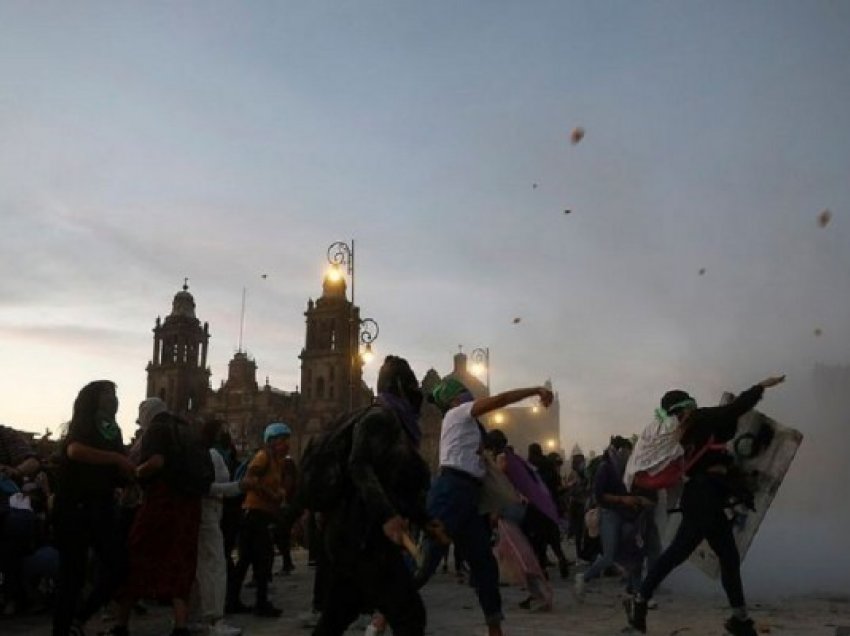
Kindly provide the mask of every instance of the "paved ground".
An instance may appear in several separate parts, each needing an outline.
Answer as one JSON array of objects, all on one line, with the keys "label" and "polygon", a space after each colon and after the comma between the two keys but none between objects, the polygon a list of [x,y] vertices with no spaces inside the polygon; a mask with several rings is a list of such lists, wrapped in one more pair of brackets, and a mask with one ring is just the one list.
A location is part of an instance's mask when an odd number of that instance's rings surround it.
[{"label": "paved ground", "polygon": [[[525,596],[521,590],[509,587],[502,588],[506,619],[505,629],[507,636],[611,636],[625,633],[619,582],[615,579],[606,579],[590,585],[583,603],[576,602],[568,581],[555,580],[555,608],[549,613],[532,613],[518,608],[518,602]],[[792,636],[833,636],[839,632],[837,627],[850,625],[850,596],[833,597],[811,596],[752,603],[752,613],[761,633]],[[482,635],[486,633],[474,593],[468,586],[459,584],[453,574],[439,572],[424,590],[423,595],[429,614],[428,634],[444,636]],[[296,551],[296,571],[288,577],[275,576],[273,600],[285,613],[280,619],[262,619],[251,616],[232,617],[231,622],[244,628],[244,634],[252,636],[307,636],[310,632],[301,619],[309,605],[312,586],[312,569],[306,565],[304,551]],[[658,595],[660,609],[649,614],[649,633],[667,636],[719,636],[723,634],[722,623],[727,614],[719,596],[709,599],[668,592]],[[0,619],[0,635],[5,636],[23,636],[49,634],[49,617],[45,615]],[[170,634],[169,609],[154,606],[147,616],[134,618],[131,628],[133,636],[157,636]],[[107,620],[95,620],[87,632],[93,634],[110,626]],[[363,635],[363,625],[349,629],[349,634]],[[251,590],[243,590],[243,600],[251,601]]]}]

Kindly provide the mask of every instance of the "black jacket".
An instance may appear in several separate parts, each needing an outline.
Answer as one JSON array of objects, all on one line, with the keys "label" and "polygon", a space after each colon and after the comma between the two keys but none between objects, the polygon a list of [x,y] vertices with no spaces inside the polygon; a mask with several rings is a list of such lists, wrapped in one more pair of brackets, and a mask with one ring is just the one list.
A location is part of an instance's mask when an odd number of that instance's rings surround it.
[{"label": "black jacket", "polygon": [[[681,442],[688,458],[712,440],[715,443],[724,443],[734,438],[737,430],[738,419],[753,408],[763,396],[764,388],[760,385],[755,385],[737,396],[731,403],[722,406],[699,408],[692,414],[686,423]],[[733,460],[729,453],[719,450],[708,450],[688,471],[689,476],[703,473],[712,466],[730,464]]]}]

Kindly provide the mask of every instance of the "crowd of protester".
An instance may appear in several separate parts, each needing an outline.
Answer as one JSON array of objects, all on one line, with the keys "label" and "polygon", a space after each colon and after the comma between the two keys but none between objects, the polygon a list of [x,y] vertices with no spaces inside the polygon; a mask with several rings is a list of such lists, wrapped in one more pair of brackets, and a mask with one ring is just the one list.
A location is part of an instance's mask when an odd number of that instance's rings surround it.
[{"label": "crowd of protester", "polygon": [[[500,429],[485,430],[479,420],[486,414],[533,396],[546,408],[554,397],[545,387],[520,388],[477,400],[459,380],[450,377],[425,396],[405,359],[389,356],[380,370],[374,404],[347,417],[333,442],[344,445],[337,473],[320,473],[318,456],[333,444],[319,445],[301,467],[289,454],[290,427],[278,421],[266,426],[259,449],[239,458],[224,421],[188,421],[171,412],[160,398],[148,398],[139,405],[136,439],[126,445],[115,419],[118,402],[113,382],[95,381],[79,390],[67,429],[53,455],[40,458],[22,434],[0,425],[0,596],[3,614],[52,611],[54,636],[83,635],[89,618],[109,603],[115,611],[110,636],[128,636],[132,614],[145,611],[144,600],[171,603],[174,636],[203,632],[215,636],[237,636],[242,631],[227,622],[225,616],[249,612],[268,620],[307,609],[316,636],[341,636],[360,615],[373,616],[366,633],[422,636],[428,613],[419,592],[453,549],[455,572],[474,589],[490,636],[501,636],[504,614],[499,582],[510,581],[528,590],[521,610],[548,611],[554,602],[549,570],[566,580],[572,567],[583,563],[572,584],[578,600],[599,576],[619,576],[624,588],[628,623],[643,632],[654,589],[705,537],[720,558],[723,584],[734,612],[725,627],[731,634],[752,635],[740,578],[740,561],[723,512],[727,496],[722,484],[728,459],[716,443],[689,469],[682,506],[684,519],[672,544],[663,552],[655,517],[659,492],[634,486],[623,476],[636,439],[613,435],[607,448],[586,458],[578,448],[567,460],[532,443],[523,457]],[[669,392],[660,403],[664,414],[682,426],[680,435],[702,446],[733,437],[738,416],[752,408],[764,391],[783,379],[770,377],[721,410],[702,409],[684,392]],[[312,608],[277,608],[268,596],[276,550],[281,554],[281,575],[293,571],[292,537],[309,544],[314,580]],[[443,412],[437,474],[432,475],[420,453],[419,411],[426,398]],[[196,484],[187,472],[198,459],[186,454],[186,439],[198,441],[210,475]],[[569,561],[563,546],[573,546],[576,561]],[[253,588],[254,603],[246,603],[244,588]]]}]

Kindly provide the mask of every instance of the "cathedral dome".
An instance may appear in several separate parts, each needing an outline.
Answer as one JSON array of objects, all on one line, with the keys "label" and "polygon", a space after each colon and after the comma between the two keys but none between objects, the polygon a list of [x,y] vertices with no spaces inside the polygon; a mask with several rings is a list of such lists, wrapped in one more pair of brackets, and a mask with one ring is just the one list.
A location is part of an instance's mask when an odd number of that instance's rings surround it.
[{"label": "cathedral dome", "polygon": [[443,379],[454,378],[461,382],[473,395],[476,399],[489,396],[489,391],[488,387],[471,373],[467,364],[468,358],[464,353],[459,353],[454,355],[454,368],[452,372],[446,375]]},{"label": "cathedral dome", "polygon": [[182,290],[175,294],[172,306],[172,316],[179,316],[191,318],[195,318],[195,302],[193,296],[188,290],[188,284],[184,283]]}]

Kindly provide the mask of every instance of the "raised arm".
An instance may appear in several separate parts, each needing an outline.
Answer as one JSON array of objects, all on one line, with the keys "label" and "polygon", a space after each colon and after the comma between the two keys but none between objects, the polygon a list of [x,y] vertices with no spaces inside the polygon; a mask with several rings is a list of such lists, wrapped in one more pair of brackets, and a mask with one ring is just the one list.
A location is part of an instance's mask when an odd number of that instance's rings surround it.
[{"label": "raised arm", "polygon": [[548,407],[552,402],[554,397],[552,391],[544,387],[531,387],[511,390],[501,393],[494,396],[476,399],[473,404],[471,411],[471,415],[476,418],[522,400],[536,395],[540,397],[543,406]]}]

